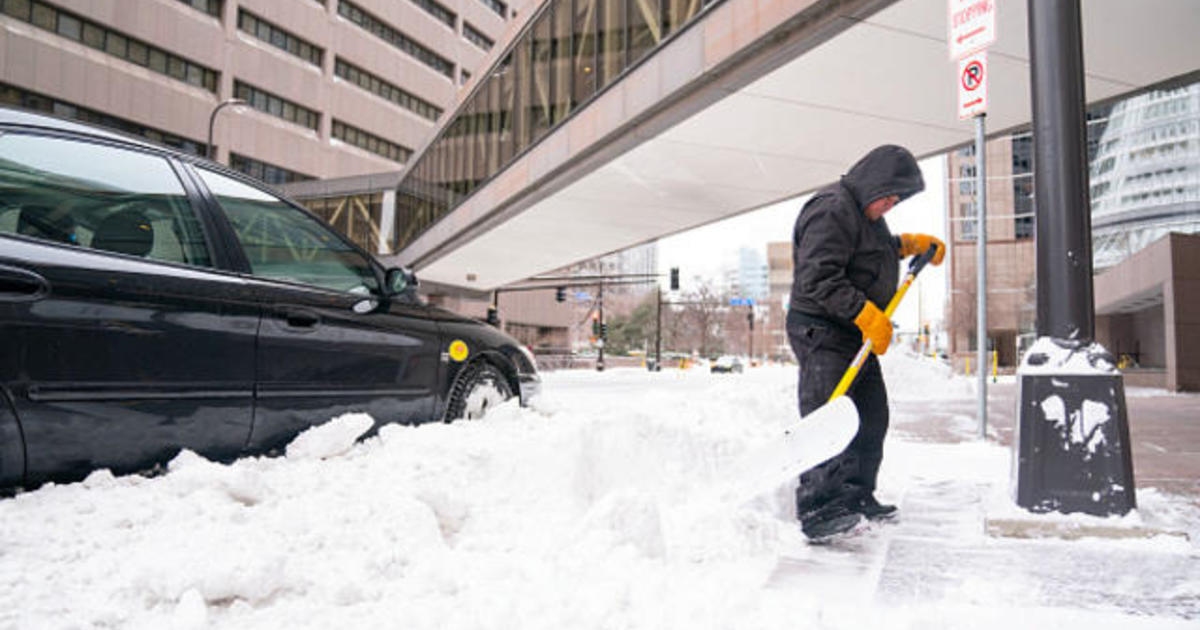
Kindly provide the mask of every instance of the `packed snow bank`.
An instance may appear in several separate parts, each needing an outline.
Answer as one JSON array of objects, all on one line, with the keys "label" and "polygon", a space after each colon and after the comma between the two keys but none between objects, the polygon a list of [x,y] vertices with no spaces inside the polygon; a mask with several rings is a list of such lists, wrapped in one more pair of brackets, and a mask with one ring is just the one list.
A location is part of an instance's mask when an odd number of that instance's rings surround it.
[{"label": "packed snow bank", "polygon": [[[987,618],[1012,619],[1011,606],[972,594],[970,599],[882,603],[871,597],[885,554],[873,559],[871,545],[887,545],[888,528],[863,535],[864,551],[808,546],[794,521],[790,488],[767,489],[753,502],[731,505],[712,500],[732,465],[796,421],[795,370],[763,368],[740,375],[622,370],[546,374],[545,395],[529,410],[507,402],[478,422],[382,427],[376,436],[354,443],[371,424],[366,416],[345,416],[297,438],[283,458],[248,458],[225,466],[182,452],[159,478],[95,473],[82,483],[47,487],[0,502],[0,628],[218,628],[657,629],[902,627],[910,628],[1006,627]],[[979,503],[959,504],[965,488],[988,487],[987,498],[1005,493],[1009,451],[986,443],[922,444],[889,440],[882,477],[882,499],[902,502],[912,522],[935,521],[944,543],[956,548],[980,543]],[[966,389],[930,364],[901,360],[899,371],[884,361],[893,392],[916,386],[943,396]],[[1033,627],[1042,624],[1133,627],[1126,614],[1031,609],[1016,615]],[[1194,507],[1154,495],[1168,524],[1200,532]],[[780,582],[778,575],[788,562],[801,562],[802,587]]]}]

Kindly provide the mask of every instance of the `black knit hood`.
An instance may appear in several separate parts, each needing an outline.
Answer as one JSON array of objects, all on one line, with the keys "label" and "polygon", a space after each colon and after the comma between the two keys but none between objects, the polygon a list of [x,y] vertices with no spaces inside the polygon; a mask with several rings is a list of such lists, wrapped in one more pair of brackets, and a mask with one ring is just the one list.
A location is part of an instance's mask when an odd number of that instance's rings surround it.
[{"label": "black knit hood", "polygon": [[851,193],[861,209],[878,199],[892,195],[898,195],[901,201],[924,190],[925,185],[915,157],[905,148],[895,145],[885,145],[875,148],[850,168],[849,172],[841,177],[841,182]]}]

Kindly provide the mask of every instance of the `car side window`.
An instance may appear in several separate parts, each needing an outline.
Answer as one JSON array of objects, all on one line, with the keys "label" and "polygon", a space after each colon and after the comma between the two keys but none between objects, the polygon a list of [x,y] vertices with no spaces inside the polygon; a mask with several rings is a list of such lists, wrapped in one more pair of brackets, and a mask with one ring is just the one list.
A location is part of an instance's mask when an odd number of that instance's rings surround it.
[{"label": "car side window", "polygon": [[342,291],[367,294],[379,291],[378,281],[368,259],[349,245],[324,224],[280,199],[229,177],[198,167],[198,173],[221,205],[231,223],[251,266],[254,275]]},{"label": "car side window", "polygon": [[183,186],[165,158],[141,152],[70,139],[13,133],[0,135],[0,233],[18,234],[43,240],[152,259],[206,267],[213,265],[200,223],[187,200]]}]

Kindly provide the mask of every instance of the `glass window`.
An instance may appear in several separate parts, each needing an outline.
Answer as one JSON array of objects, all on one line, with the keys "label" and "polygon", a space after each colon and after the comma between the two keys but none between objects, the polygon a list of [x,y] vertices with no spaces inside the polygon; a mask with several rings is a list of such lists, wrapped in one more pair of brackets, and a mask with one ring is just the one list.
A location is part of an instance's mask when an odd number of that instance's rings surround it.
[{"label": "glass window", "polygon": [[520,152],[529,144],[530,126],[530,114],[531,78],[530,37],[526,36],[517,45],[514,52],[515,58],[515,75],[513,121],[514,143],[514,154]]},{"label": "glass window", "polygon": [[167,70],[167,59],[166,54],[159,50],[153,49],[149,51],[149,68],[159,73],[166,74]]},{"label": "glass window", "polygon": [[147,65],[148,61],[148,51],[145,45],[139,42],[133,41],[129,41],[128,46],[128,57],[130,61],[143,66]]},{"label": "glass window", "polygon": [[572,59],[573,77],[573,102],[576,106],[591,97],[596,92],[596,59],[597,55],[596,38],[596,8],[600,0],[577,0],[575,6],[574,31]]},{"label": "glass window", "polygon": [[635,63],[651,51],[661,41],[660,14],[659,0],[627,0],[626,14],[628,26],[628,40],[629,50],[628,61],[629,65]]},{"label": "glass window", "polygon": [[538,140],[547,132],[551,124],[551,29],[551,12],[547,11],[538,20],[532,31],[532,51],[533,69],[531,85],[531,103],[532,129],[531,142]]},{"label": "glass window", "polygon": [[572,109],[572,65],[571,46],[573,26],[572,0],[554,0],[553,12],[554,18],[553,49],[553,84],[554,104],[552,124],[556,124],[566,118]]},{"label": "glass window", "polygon": [[507,164],[514,156],[513,115],[517,105],[515,99],[517,93],[515,87],[515,70],[511,53],[504,61],[501,67],[500,78],[500,91],[499,114],[500,119],[499,136],[499,163],[502,167]]},{"label": "glass window", "polygon": [[3,5],[3,11],[7,14],[26,21],[30,19],[31,0],[4,0]]},{"label": "glass window", "polygon": [[625,17],[626,0],[594,0],[598,3],[600,10],[600,20],[598,33],[599,61],[599,86],[603,87],[612,82],[625,68]]},{"label": "glass window", "polygon": [[78,19],[68,15],[60,14],[58,19],[57,30],[58,34],[74,40],[80,40],[82,31],[82,23]]},{"label": "glass window", "polygon": [[32,22],[34,25],[44,29],[52,31],[56,30],[56,13],[54,9],[42,3],[33,3]]},{"label": "glass window", "polygon": [[471,141],[473,156],[473,166],[472,177],[475,187],[487,177],[487,166],[488,162],[487,149],[488,132],[487,125],[488,103],[486,85],[484,89],[478,90],[472,98],[474,104],[473,109],[475,113],[475,124]]},{"label": "glass window", "polygon": [[101,27],[87,22],[83,27],[83,43],[93,48],[104,50],[105,31]]},{"label": "glass window", "polygon": [[200,225],[187,201],[183,187],[165,159],[148,154],[72,140],[15,134],[0,137],[0,226],[0,231],[115,253],[200,266],[212,265]]},{"label": "glass window", "polygon": [[109,33],[106,40],[105,50],[110,54],[118,57],[125,58],[127,54],[127,39],[123,36],[113,33]]},{"label": "glass window", "polygon": [[252,273],[257,276],[354,293],[368,294],[379,290],[377,279],[368,259],[343,240],[325,224],[276,197],[226,176],[204,169],[198,169],[199,174],[220,203],[231,223],[251,266]]},{"label": "glass window", "polygon": [[488,76],[487,83],[485,88],[486,98],[487,123],[485,136],[487,157],[487,167],[484,178],[489,178],[498,171],[500,128],[500,77],[493,74]]}]

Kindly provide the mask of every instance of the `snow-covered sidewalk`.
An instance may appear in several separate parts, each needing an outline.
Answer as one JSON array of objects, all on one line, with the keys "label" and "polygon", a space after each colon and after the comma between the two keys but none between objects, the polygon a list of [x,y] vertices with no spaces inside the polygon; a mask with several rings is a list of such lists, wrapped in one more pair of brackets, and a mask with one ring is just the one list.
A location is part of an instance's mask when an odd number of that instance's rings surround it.
[{"label": "snow-covered sidewalk", "polygon": [[[44,488],[0,502],[0,628],[300,628],[575,629],[838,628],[1191,627],[1200,616],[1200,513],[1185,500],[1151,490],[1139,492],[1139,511],[1120,519],[1027,515],[1008,500],[1009,450],[977,440],[951,444],[919,439],[921,418],[896,413],[881,476],[881,498],[901,504],[901,518],[834,545],[809,546],[795,523],[789,487],[770,491],[747,505],[722,505],[713,492],[740,458],[796,420],[794,369],[761,367],[740,375],[630,370],[548,373],[542,398],[529,410],[505,404],[483,421],[384,428],[376,438],[353,443],[369,422],[360,416],[344,416],[297,439],[285,457],[244,459],[227,466],[182,453],[159,478],[94,474],[82,483]],[[893,397],[917,393],[932,404],[971,396],[971,384],[933,364],[892,353],[884,363]],[[1191,535],[1147,538],[1017,539],[988,533],[987,522],[1007,519],[1070,527],[1146,528]]]}]

